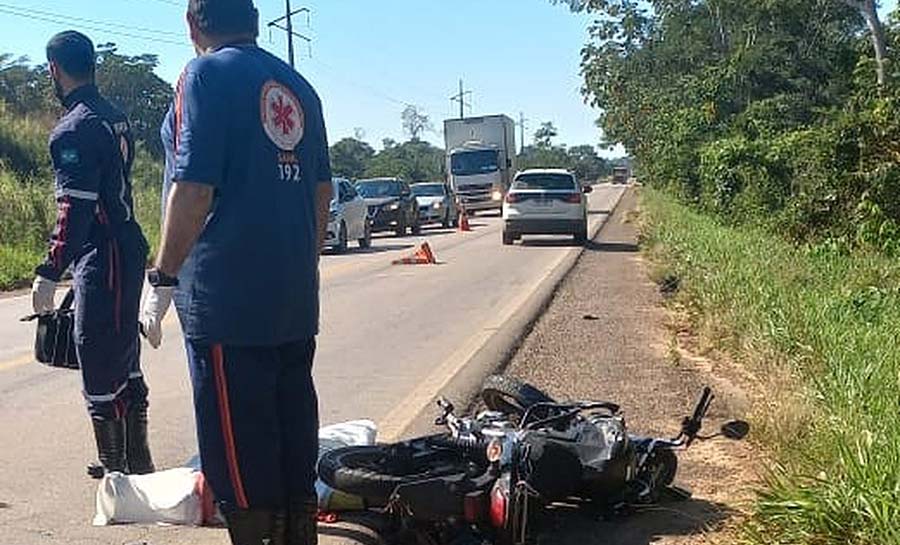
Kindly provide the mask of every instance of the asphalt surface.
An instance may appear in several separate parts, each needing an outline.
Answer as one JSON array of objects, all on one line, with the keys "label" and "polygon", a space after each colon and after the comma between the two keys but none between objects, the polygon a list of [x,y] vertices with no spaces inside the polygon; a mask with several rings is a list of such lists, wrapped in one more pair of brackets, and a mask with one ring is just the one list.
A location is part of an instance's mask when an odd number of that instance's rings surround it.
[{"label": "asphalt surface", "polygon": [[[479,216],[472,219],[473,233],[429,228],[419,237],[397,238],[377,235],[372,249],[325,256],[322,262],[322,327],[315,370],[323,424],[358,418],[374,419],[413,417],[395,411],[420,384],[434,382],[434,374],[457,365],[458,350],[496,324],[492,317],[524,297],[569,254],[576,250],[567,239],[537,237],[512,247],[501,246],[499,217]],[[26,296],[0,297],[0,545],[67,544],[215,544],[228,542],[223,530],[133,525],[91,528],[96,483],[85,476],[84,467],[95,455],[77,373],[46,368],[31,361],[32,325],[19,324],[16,319],[30,312]],[[190,389],[178,324],[173,312],[167,319],[163,347],[155,351],[145,346],[144,367],[151,390],[151,443],[158,468],[182,467],[196,452]],[[591,222],[603,222],[625,189],[601,184],[590,197]],[[390,261],[413,251],[415,245],[427,239],[441,264],[426,266],[392,266]]]}]

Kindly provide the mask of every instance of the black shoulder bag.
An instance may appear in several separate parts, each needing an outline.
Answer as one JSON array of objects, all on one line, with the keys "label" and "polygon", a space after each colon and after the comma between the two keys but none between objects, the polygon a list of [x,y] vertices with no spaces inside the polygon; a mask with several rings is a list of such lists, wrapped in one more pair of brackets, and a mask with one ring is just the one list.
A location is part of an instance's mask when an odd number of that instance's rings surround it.
[{"label": "black shoulder bag", "polygon": [[69,289],[58,309],[45,313],[35,314],[22,318],[23,322],[37,320],[35,347],[35,357],[38,362],[51,366],[76,370],[80,368],[76,354],[74,339],[74,311],[72,307],[74,300],[74,289]]}]

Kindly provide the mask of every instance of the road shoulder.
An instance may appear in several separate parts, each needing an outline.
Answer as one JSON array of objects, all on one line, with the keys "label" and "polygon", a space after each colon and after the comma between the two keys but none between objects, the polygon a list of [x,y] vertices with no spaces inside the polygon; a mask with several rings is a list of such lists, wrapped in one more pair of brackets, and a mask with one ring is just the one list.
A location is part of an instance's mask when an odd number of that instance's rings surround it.
[{"label": "road shoulder", "polygon": [[[707,430],[725,419],[742,416],[747,409],[746,397],[728,380],[700,359],[685,357],[668,325],[671,319],[638,248],[638,229],[633,221],[639,198],[634,188],[624,196],[619,207],[559,287],[554,298],[510,362],[506,372],[538,386],[555,397],[565,399],[607,399],[622,404],[630,429],[639,433],[675,435],[682,417],[688,414],[703,385],[711,384],[718,396],[711,412]],[[756,458],[749,445],[714,441],[696,446],[680,456],[681,466],[677,483],[695,492],[692,501],[673,503],[612,521],[602,521],[588,513],[559,510],[550,517],[545,531],[554,543],[575,544],[592,542],[596,535],[604,535],[606,543],[618,545],[730,542],[731,532],[749,500]]]}]

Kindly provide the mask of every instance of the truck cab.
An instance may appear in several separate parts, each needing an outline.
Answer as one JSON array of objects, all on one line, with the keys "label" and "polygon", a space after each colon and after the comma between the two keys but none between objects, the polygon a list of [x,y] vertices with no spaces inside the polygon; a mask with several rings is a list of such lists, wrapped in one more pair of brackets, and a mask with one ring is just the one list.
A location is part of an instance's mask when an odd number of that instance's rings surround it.
[{"label": "truck cab", "polygon": [[508,185],[504,183],[503,174],[500,163],[500,154],[497,148],[483,146],[477,143],[473,143],[464,147],[451,150],[449,154],[449,172],[451,184],[459,198],[461,204],[469,211],[496,209],[502,206],[502,200]]}]

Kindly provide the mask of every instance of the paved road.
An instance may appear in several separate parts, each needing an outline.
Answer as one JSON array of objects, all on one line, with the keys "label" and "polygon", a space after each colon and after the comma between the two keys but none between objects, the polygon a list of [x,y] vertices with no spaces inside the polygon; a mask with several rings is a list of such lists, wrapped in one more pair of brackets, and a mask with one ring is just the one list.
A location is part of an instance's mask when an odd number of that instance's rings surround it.
[{"label": "paved road", "polygon": [[[478,216],[472,220],[474,231],[468,234],[429,228],[418,238],[377,237],[371,250],[324,257],[321,268],[323,314],[316,373],[323,423],[366,417],[380,422],[404,403],[418,385],[460,356],[460,351],[492,323],[491,318],[510,310],[573,248],[566,240],[535,238],[513,247],[501,246],[499,218]],[[0,297],[0,545],[226,543],[222,530],[133,526],[100,528],[90,527],[96,483],[84,476],[84,465],[95,455],[76,373],[44,368],[29,358],[33,326],[19,324],[15,319],[28,312],[28,297]],[[167,321],[163,348],[144,352],[144,365],[151,391],[151,442],[158,467],[180,466],[196,452],[189,383],[177,321],[172,313]],[[410,251],[419,240],[429,240],[441,264],[433,266],[391,266],[390,261]],[[602,221],[622,196],[623,188],[600,185],[591,196],[591,222]]]}]

